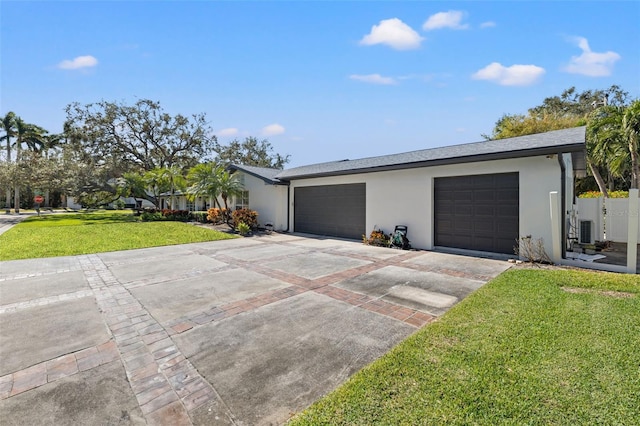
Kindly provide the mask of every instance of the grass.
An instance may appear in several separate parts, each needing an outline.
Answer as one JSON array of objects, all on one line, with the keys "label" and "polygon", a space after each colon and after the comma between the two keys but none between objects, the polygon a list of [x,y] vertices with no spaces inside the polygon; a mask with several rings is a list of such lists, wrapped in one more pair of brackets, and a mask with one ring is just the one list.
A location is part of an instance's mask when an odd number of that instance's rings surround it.
[{"label": "grass", "polygon": [[[507,271],[453,308],[439,320],[420,330],[384,356],[355,375],[346,383],[292,420],[290,425],[334,425],[347,424],[418,425],[447,424],[460,425],[635,424],[640,418],[640,280],[638,276],[567,270],[518,270]],[[581,292],[566,292],[562,287],[581,288]],[[627,292],[631,294],[625,296],[614,292]]]},{"label": "grass", "polygon": [[74,255],[151,247],[235,238],[235,236],[212,230],[183,223],[166,221],[158,222],[142,222],[130,212],[116,211],[101,211],[88,213],[43,215],[39,217],[31,217],[18,224],[0,236],[0,260],[7,260]]}]

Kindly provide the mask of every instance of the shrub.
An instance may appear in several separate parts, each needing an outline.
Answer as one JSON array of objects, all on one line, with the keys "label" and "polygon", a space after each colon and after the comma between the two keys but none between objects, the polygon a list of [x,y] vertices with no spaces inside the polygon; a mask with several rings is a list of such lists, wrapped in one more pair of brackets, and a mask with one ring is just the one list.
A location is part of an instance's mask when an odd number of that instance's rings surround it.
[{"label": "shrub", "polygon": [[239,235],[245,236],[250,233],[251,229],[251,227],[245,223],[243,222],[239,222],[236,228],[236,231],[241,234]]},{"label": "shrub", "polygon": [[228,210],[226,209],[214,208],[210,208],[207,212],[207,218],[206,216],[207,221],[211,222],[215,224],[220,224],[225,222],[228,214]]},{"label": "shrub", "polygon": [[197,222],[201,223],[205,223],[207,220],[208,213],[203,211],[193,211],[195,212],[190,212],[190,219]]},{"label": "shrub", "polygon": [[164,216],[166,220],[178,221],[182,221],[184,222],[188,221],[190,216],[190,212],[187,210],[177,210],[165,209],[163,210],[162,211],[162,216]]},{"label": "shrub", "polygon": [[369,245],[387,247],[389,246],[390,239],[388,235],[383,232],[382,230],[374,228],[370,235],[368,239],[363,234],[363,244]]},{"label": "shrub", "polygon": [[146,211],[141,214],[141,220],[144,221],[158,221],[165,220],[165,218],[161,212],[156,212]]},{"label": "shrub", "polygon": [[234,224],[239,224],[242,222],[249,226],[252,230],[253,229],[257,228],[258,223],[257,222],[258,213],[256,211],[248,209],[239,209],[232,212],[232,218]]},{"label": "shrub", "polygon": [[544,242],[542,238],[534,239],[529,235],[528,236],[520,237],[517,241],[518,245],[514,246],[514,253],[530,263],[546,263],[550,264],[553,263],[544,248]]}]

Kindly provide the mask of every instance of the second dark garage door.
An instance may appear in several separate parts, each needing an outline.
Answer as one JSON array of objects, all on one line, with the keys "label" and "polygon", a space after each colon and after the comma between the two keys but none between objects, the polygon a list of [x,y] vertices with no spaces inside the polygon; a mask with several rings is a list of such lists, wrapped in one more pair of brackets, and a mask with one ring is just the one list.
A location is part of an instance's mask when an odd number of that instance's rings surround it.
[{"label": "second dark garage door", "polygon": [[435,245],[440,246],[507,254],[514,254],[513,249],[519,236],[519,173],[495,174],[436,178],[434,182],[434,213]]},{"label": "second dark garage door", "polygon": [[366,184],[359,184],[329,185],[294,188],[294,231],[298,232],[355,239],[361,239],[365,232],[366,210]]}]

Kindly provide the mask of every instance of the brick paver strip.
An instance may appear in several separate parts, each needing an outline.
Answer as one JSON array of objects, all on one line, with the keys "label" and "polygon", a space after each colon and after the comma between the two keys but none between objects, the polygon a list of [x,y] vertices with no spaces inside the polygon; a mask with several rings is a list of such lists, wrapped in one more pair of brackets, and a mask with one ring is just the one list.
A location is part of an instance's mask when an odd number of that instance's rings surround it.
[{"label": "brick paver strip", "polygon": [[31,308],[37,306],[42,306],[60,302],[62,301],[78,299],[86,297],[90,297],[94,295],[93,290],[81,290],[75,292],[41,298],[29,300],[30,301],[18,302],[0,306],[0,314]]},{"label": "brick paver strip", "polygon": [[6,276],[0,277],[0,282],[20,279],[38,277],[42,276],[53,275],[67,272],[71,272],[81,270],[81,268],[78,264],[77,267],[64,268],[58,269],[54,271],[38,272],[30,273],[23,273],[17,274],[10,276]]},{"label": "brick paver strip", "polygon": [[[212,386],[204,380],[190,362],[180,351],[169,335],[179,330],[184,331],[191,328],[192,321],[181,321],[179,327],[166,329],[153,318],[133,295],[121,284],[97,255],[81,256],[80,261],[90,286],[97,293],[96,298],[108,326],[115,340],[97,348],[103,359],[119,357],[121,358],[132,389],[142,411],[149,424],[166,424],[165,414],[175,420],[177,424],[191,424],[188,411],[215,400],[218,396]],[[224,317],[224,310],[214,310],[200,314],[208,319]],[[199,384],[197,386],[186,386],[187,382]]]},{"label": "brick paver strip", "polygon": [[0,377],[0,399],[4,399],[52,382],[77,374],[79,372],[88,370],[113,361],[119,357],[115,344],[112,340],[103,344],[84,349],[50,360],[39,363],[19,371]]},{"label": "brick paver strip", "polygon": [[[415,319],[410,322],[406,321],[418,311],[412,310],[405,314],[397,314],[398,306],[387,302],[379,302],[385,305],[367,305],[373,298],[368,296],[329,286],[332,284],[392,265],[396,265],[424,254],[424,252],[412,251],[399,251],[397,256],[384,260],[328,248],[313,250],[357,259],[371,261],[372,263],[348,269],[340,272],[314,279],[305,278],[279,270],[272,269],[254,262],[242,260],[223,254],[214,255],[216,259],[234,267],[243,268],[291,284],[291,286],[283,289],[274,290],[246,299],[219,306],[214,306],[205,311],[196,312],[189,315],[178,318],[167,323],[167,331],[169,335],[179,334],[197,327],[247,312],[272,303],[309,291],[314,291],[368,310],[375,312],[415,325],[420,321]],[[296,253],[277,258],[286,258],[296,256]],[[289,245],[288,242],[281,242],[282,245]],[[386,311],[379,307],[384,306]]]}]

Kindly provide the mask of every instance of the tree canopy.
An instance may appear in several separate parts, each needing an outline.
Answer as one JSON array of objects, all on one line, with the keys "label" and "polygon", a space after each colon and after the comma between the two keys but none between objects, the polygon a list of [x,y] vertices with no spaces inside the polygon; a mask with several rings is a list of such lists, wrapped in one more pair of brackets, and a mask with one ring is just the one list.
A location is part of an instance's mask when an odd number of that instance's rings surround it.
[{"label": "tree canopy", "polygon": [[[73,103],[66,107],[66,120],[61,134],[51,134],[41,127],[26,122],[13,112],[6,113],[0,120],[0,186],[6,189],[0,196],[5,199],[6,208],[10,209],[12,197],[17,212],[20,205],[29,206],[34,191],[48,193],[54,191],[73,197],[81,204],[94,207],[111,202],[121,196],[144,198],[157,204],[159,195],[166,192],[171,192],[171,206],[175,204],[173,194],[185,188],[185,175],[196,166],[201,166],[199,180],[191,173],[192,188],[203,195],[217,193],[226,201],[229,196],[237,195],[242,189],[236,177],[230,175],[224,168],[231,163],[282,169],[290,157],[275,153],[269,141],[248,137],[242,141],[235,140],[225,145],[218,143],[202,113],[189,116],[168,114],[157,101],[143,99],[132,104],[104,101],[87,104]],[[21,201],[20,190],[28,191]]]},{"label": "tree canopy", "polygon": [[177,166],[183,168],[191,167],[212,154],[212,146],[216,139],[208,125],[203,114],[196,114],[189,118],[179,114],[173,116],[165,112],[159,102],[143,99],[132,105],[103,101],[86,105],[72,103],[66,108],[67,118],[66,129],[87,153],[99,155],[105,163],[119,163],[118,169],[125,171],[141,170],[146,171],[158,168]]},{"label": "tree canopy", "polygon": [[271,143],[266,139],[260,140],[254,137],[247,137],[242,142],[236,139],[231,142],[227,145],[222,145],[216,141],[213,148],[217,155],[218,161],[226,165],[233,164],[279,169],[283,169],[284,165],[289,162],[290,155],[282,155],[278,153],[274,153]]},{"label": "tree canopy", "polygon": [[[573,86],[559,95],[545,98],[542,103],[529,109],[526,114],[505,114],[496,122],[490,135],[482,135],[487,139],[494,140],[587,125],[587,163],[591,175],[590,179],[606,197],[610,190],[633,188],[638,186],[638,155],[637,130],[633,130],[639,113],[633,107],[638,101],[629,104],[629,94],[615,84],[604,90],[587,90],[579,93]],[[627,117],[627,127],[623,126],[623,117]],[[588,185],[585,189],[596,189]]]}]

